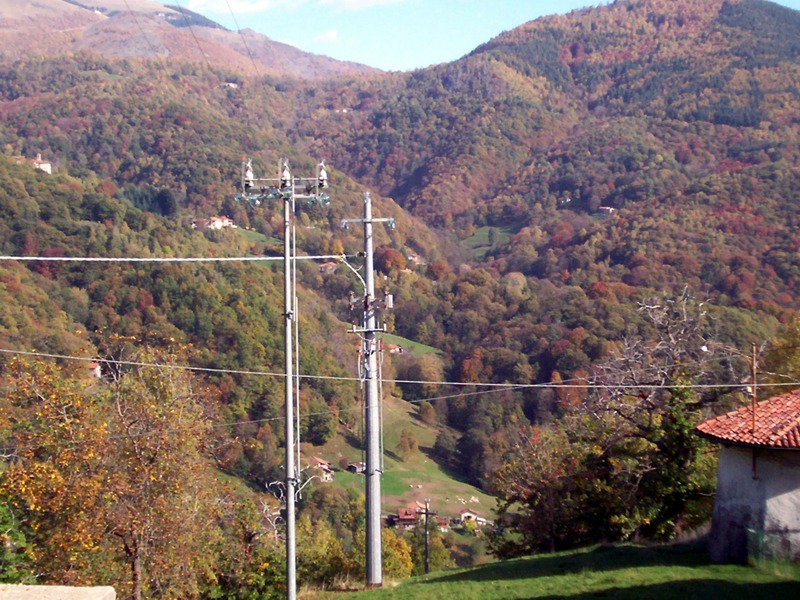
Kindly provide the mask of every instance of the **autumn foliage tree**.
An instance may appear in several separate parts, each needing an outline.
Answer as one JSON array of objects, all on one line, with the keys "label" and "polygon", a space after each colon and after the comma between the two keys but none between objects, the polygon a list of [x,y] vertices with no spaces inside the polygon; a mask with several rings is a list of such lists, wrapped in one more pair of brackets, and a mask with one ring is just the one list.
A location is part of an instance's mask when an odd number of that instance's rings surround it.
[{"label": "autumn foliage tree", "polygon": [[399,458],[403,461],[409,460],[418,450],[418,441],[413,431],[408,428],[403,428],[400,433],[399,439],[396,446],[396,451]]},{"label": "autumn foliage tree", "polygon": [[493,550],[502,557],[539,549],[551,550],[601,540],[622,540],[640,536],[666,540],[703,522],[710,514],[715,464],[694,429],[705,413],[723,407],[729,387],[722,377],[728,377],[704,350],[712,332],[711,321],[703,306],[685,294],[678,299],[659,298],[640,305],[651,326],[648,338],[634,336],[626,340],[615,354],[597,367],[589,395],[577,404],[566,405],[562,419],[548,427],[535,428],[521,435],[509,454],[507,462],[494,472],[493,488],[498,493],[500,519],[514,535],[498,535],[493,540]]},{"label": "autumn foliage tree", "polygon": [[[164,367],[125,367],[110,381],[87,386],[87,382],[65,376],[53,364],[29,364],[14,359],[3,372],[3,389],[10,396],[15,425],[10,434],[10,461],[0,476],[0,493],[31,536],[37,570],[45,582],[67,584],[114,584],[118,591],[133,598],[160,596],[198,597],[213,581],[220,566],[214,549],[222,542],[218,497],[222,495],[204,446],[210,425],[186,371]],[[168,358],[146,353],[137,355],[140,362],[157,362]]]},{"label": "autumn foliage tree", "polygon": [[376,268],[383,273],[388,273],[401,270],[405,268],[407,263],[406,259],[400,251],[388,246],[381,246],[375,250],[374,259]]},{"label": "autumn foliage tree", "polygon": [[20,584],[35,582],[35,577],[31,565],[30,549],[24,534],[20,529],[20,525],[11,508],[0,498],[0,583]]},{"label": "autumn foliage tree", "polygon": [[[104,499],[108,507],[103,513],[107,526],[121,545],[129,567],[134,596],[151,595],[154,589],[169,588],[188,597],[197,595],[205,577],[210,577],[214,569],[213,560],[204,549],[213,547],[218,530],[209,526],[208,520],[213,511],[216,484],[204,451],[203,442],[208,437],[209,425],[186,371],[165,367],[135,368],[125,373],[109,388],[110,402],[113,418],[109,420],[109,436],[119,440],[113,451],[105,452],[102,466],[108,474],[109,485]],[[185,578],[187,572],[195,573],[195,578]]]},{"label": "autumn foliage tree", "polygon": [[36,569],[46,581],[73,584],[90,583],[98,570],[106,570],[113,580],[123,566],[113,560],[109,563],[101,513],[102,495],[105,491],[102,463],[108,430],[92,403],[82,394],[77,382],[62,379],[57,369],[50,365],[32,365],[14,360],[4,371],[4,391],[9,397],[14,424],[7,441],[9,461],[0,478],[0,492],[26,529],[31,532],[30,541],[36,548]]},{"label": "autumn foliage tree", "polygon": [[570,543],[579,545],[591,540],[595,532],[590,523],[596,514],[584,510],[587,506],[587,491],[584,484],[587,476],[585,448],[574,444],[565,430],[559,426],[535,427],[519,435],[505,463],[493,473],[492,485],[498,494],[499,525],[506,531],[513,531],[514,535],[494,535],[490,537],[492,551],[499,556],[508,557],[531,554],[536,551],[554,551]]}]

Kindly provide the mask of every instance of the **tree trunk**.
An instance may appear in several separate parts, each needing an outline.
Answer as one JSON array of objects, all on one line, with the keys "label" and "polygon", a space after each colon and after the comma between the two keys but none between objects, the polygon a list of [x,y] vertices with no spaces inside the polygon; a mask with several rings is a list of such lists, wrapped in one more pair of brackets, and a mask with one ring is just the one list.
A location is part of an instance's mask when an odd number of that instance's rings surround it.
[{"label": "tree trunk", "polygon": [[142,596],[142,561],[140,547],[138,541],[134,536],[130,544],[126,543],[125,548],[129,556],[130,562],[132,582],[132,587],[130,596],[131,600],[141,600]]}]

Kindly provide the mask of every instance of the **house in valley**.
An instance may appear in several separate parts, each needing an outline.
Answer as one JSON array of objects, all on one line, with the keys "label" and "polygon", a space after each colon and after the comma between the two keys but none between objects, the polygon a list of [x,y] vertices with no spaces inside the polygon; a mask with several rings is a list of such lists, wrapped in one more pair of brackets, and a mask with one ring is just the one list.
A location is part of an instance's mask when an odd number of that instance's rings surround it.
[{"label": "house in valley", "polygon": [[463,509],[460,513],[460,522],[462,525],[466,523],[471,521],[477,523],[479,516],[477,512],[470,509]]},{"label": "house in valley", "polygon": [[87,372],[92,379],[96,379],[98,380],[102,379],[102,365],[97,362],[90,362],[86,364]]},{"label": "house in valley", "polygon": [[340,263],[333,261],[322,263],[319,267],[319,273],[322,275],[326,275],[335,272]]},{"label": "house in valley", "polygon": [[38,152],[36,158],[31,161],[34,167],[48,174],[52,174],[52,166],[51,162],[43,159],[41,154]]},{"label": "house in valley", "polygon": [[359,474],[366,474],[366,464],[363,462],[354,462],[347,465],[346,470],[352,473]]},{"label": "house in valley", "polygon": [[399,509],[397,515],[393,515],[392,523],[398,530],[413,530],[418,522],[420,508],[414,503],[413,503],[405,507]]},{"label": "house in valley", "polygon": [[224,216],[213,216],[208,218],[198,218],[192,219],[192,224],[191,222],[192,229],[203,231],[210,230],[219,230],[236,227],[231,218]]},{"label": "house in valley", "polygon": [[446,533],[450,531],[450,526],[451,518],[444,516],[435,516],[434,520],[441,533]]},{"label": "house in valley", "polygon": [[331,482],[334,478],[333,464],[323,459],[313,456],[311,458],[311,466],[314,471],[315,475],[319,477],[322,482]]}]

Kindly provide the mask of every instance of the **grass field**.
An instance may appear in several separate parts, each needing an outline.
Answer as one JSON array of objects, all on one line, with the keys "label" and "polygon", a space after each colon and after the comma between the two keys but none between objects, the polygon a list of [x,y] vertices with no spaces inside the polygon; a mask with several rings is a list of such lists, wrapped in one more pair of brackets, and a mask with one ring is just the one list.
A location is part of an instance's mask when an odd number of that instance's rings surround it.
[{"label": "grass field", "polygon": [[260,245],[271,245],[280,249],[283,241],[275,237],[268,237],[254,230],[251,230],[239,228],[237,231],[250,243]]},{"label": "grass field", "polygon": [[383,335],[384,344],[396,344],[402,346],[407,351],[415,355],[432,354],[441,355],[441,350],[419,343],[397,335],[387,333]]},{"label": "grass field", "polygon": [[[800,598],[800,582],[781,578],[766,571],[746,566],[710,564],[701,546],[660,546],[654,547],[626,544],[524,558],[407,580],[395,585],[385,584],[383,589],[347,594],[353,600],[390,598],[398,600],[452,598],[460,600],[481,599],[546,599],[569,598],[579,600],[598,598],[630,600],[686,600],[691,599],[714,600],[776,600]],[[307,598],[343,598],[344,594],[313,593]]]},{"label": "grass field", "polygon": [[[456,517],[465,506],[476,510],[482,515],[491,519],[490,511],[495,507],[494,499],[476,488],[454,477],[428,456],[435,442],[437,430],[426,425],[416,418],[417,407],[401,400],[391,399],[386,401],[384,408],[385,436],[384,441],[386,450],[385,471],[383,479],[383,495],[385,508],[390,512],[395,512],[398,508],[416,500],[431,499],[431,507],[441,515]],[[405,461],[401,461],[394,452],[403,428],[409,429],[418,441],[420,450]]]},{"label": "grass field", "polygon": [[[387,398],[384,404],[384,443],[385,449],[384,474],[381,480],[381,487],[384,513],[396,513],[397,509],[415,501],[431,500],[431,508],[443,516],[457,517],[462,509],[468,507],[491,520],[495,503],[492,497],[448,472],[428,456],[435,442],[438,430],[425,424],[416,417],[417,406],[395,398]],[[362,461],[362,451],[345,436],[337,436],[334,440],[319,448],[303,447],[304,456],[315,455],[330,461],[337,469],[334,481],[327,485],[343,488],[363,489],[364,477],[341,470],[340,463]],[[409,429],[417,440],[420,449],[405,461],[400,460],[395,451],[402,429]]]},{"label": "grass field", "polygon": [[495,245],[501,245],[506,243],[512,234],[518,232],[518,226],[516,224],[497,227],[484,226],[476,229],[474,234],[470,237],[463,240],[461,245],[468,250],[473,258],[478,259],[484,258],[487,252]]}]

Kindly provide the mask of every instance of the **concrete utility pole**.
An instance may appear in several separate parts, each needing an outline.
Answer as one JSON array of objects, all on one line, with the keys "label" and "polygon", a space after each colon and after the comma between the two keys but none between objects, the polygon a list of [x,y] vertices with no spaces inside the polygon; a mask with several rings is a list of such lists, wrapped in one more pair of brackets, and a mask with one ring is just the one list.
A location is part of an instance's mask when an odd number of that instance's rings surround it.
[{"label": "concrete utility pole", "polygon": [[[294,209],[294,186],[290,176],[286,186],[289,191],[284,197],[284,305],[285,365],[285,444],[286,520],[286,560],[287,600],[296,600],[296,554],[295,505],[297,486],[297,480],[295,472],[294,447],[294,400],[293,395],[294,383],[292,347],[294,319],[294,297],[292,291],[291,234],[291,225]],[[288,173],[288,165],[284,172]]]},{"label": "concrete utility pole", "polygon": [[384,331],[384,328],[378,329],[376,321],[376,308],[391,308],[391,300],[383,302],[375,300],[373,240],[373,222],[384,222],[394,229],[394,219],[373,219],[369,192],[364,193],[364,219],[345,219],[342,226],[347,227],[351,223],[361,222],[364,226],[365,246],[365,295],[363,303],[362,329],[352,331],[363,334],[362,359],[364,363],[366,383],[365,413],[366,417],[366,507],[366,585],[376,587],[382,586],[381,491],[380,485],[381,465],[380,397],[378,391],[378,343],[376,333]]},{"label": "concrete utility pole", "polygon": [[[291,233],[296,199],[305,199],[311,202],[329,203],[329,195],[324,191],[328,186],[328,177],[324,162],[318,165],[316,178],[293,178],[289,168],[288,161],[284,159],[279,164],[279,176],[274,179],[255,179],[251,161],[244,163],[242,169],[242,192],[236,199],[248,201],[252,206],[260,206],[264,200],[282,199],[284,203],[284,271],[285,371],[285,479],[286,527],[286,583],[288,600],[296,600],[296,529],[295,507],[298,488],[298,479],[296,475],[294,415],[293,331],[295,315],[294,308],[292,238]],[[297,193],[297,186],[301,186],[303,192]]]}]

